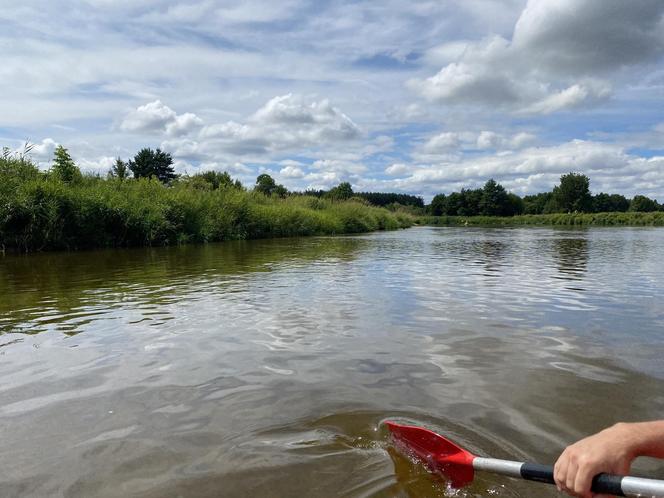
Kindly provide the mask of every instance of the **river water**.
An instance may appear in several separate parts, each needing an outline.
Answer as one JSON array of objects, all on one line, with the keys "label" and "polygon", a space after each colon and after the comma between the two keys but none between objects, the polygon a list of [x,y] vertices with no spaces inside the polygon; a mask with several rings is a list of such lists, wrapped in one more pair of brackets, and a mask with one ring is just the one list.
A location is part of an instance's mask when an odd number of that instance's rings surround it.
[{"label": "river water", "polygon": [[[553,463],[566,444],[617,421],[664,418],[664,230],[619,228],[582,230],[446,228],[417,228],[355,236],[237,242],[197,246],[0,257],[0,495],[65,497],[438,496],[554,497],[555,487],[480,474],[471,487],[457,492],[394,450],[381,423],[389,418],[427,425],[481,456]],[[635,473],[664,477],[664,465],[639,459]]]}]

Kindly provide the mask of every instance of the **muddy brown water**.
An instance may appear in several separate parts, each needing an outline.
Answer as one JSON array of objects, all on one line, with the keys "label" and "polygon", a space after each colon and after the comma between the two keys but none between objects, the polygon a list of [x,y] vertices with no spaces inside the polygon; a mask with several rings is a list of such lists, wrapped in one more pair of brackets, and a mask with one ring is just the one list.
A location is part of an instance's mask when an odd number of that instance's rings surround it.
[{"label": "muddy brown water", "polygon": [[[508,497],[557,496],[553,487],[482,474],[471,487],[457,492],[394,450],[380,422],[390,418],[424,424],[482,456],[552,463],[567,443],[617,421],[664,418],[664,230],[619,228],[582,230],[446,228],[415,228],[403,231],[354,236],[237,242],[184,247],[0,256],[0,497],[97,497],[408,496]],[[664,477],[664,465],[648,459],[637,461],[635,473]]]}]

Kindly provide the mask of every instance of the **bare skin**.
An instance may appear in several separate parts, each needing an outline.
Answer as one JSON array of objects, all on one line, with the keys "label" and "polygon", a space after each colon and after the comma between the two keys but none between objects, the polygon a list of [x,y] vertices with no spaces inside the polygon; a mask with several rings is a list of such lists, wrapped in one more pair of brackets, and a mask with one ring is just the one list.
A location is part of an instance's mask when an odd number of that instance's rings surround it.
[{"label": "bare skin", "polygon": [[558,459],[554,467],[554,478],[558,489],[576,497],[589,498],[599,498],[609,496],[594,494],[590,490],[593,477],[599,473],[628,474],[633,460],[640,456],[664,458],[664,420],[658,421],[635,423],[619,423],[581,440],[566,448]]}]

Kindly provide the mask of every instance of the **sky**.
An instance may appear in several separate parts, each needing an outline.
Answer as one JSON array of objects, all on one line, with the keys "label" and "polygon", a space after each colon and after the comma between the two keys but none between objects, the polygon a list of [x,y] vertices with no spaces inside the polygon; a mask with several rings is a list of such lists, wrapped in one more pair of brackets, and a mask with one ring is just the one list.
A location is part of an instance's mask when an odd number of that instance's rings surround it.
[{"label": "sky", "polygon": [[590,176],[592,193],[644,194],[664,202],[664,0],[373,0],[200,0],[178,1],[150,0],[3,0],[0,15],[0,145],[19,150],[26,140],[34,144],[33,159],[47,169],[57,143],[66,146],[83,171],[106,173],[117,156],[127,160],[143,147],[159,148],[173,154],[177,173],[188,174],[209,170],[225,171],[251,186],[258,174],[267,173],[291,190],[326,189],[348,180],[356,191],[401,192],[425,197],[481,185],[492,178],[519,195],[550,191],[562,175],[573,170]]}]

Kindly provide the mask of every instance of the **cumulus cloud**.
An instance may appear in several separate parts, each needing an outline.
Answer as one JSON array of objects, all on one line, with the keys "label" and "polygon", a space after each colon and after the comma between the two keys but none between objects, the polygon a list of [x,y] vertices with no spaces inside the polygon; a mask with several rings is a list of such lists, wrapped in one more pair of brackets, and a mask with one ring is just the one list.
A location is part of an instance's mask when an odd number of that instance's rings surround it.
[{"label": "cumulus cloud", "polygon": [[95,159],[88,159],[84,158],[79,160],[77,163],[80,168],[83,172],[98,173],[104,173],[111,169],[114,164],[115,164],[116,158],[108,156],[102,156]]},{"label": "cumulus cloud", "polygon": [[280,176],[287,178],[300,178],[304,177],[304,172],[300,167],[292,165],[287,165],[280,170]]},{"label": "cumulus cloud", "polygon": [[316,102],[307,102],[303,97],[288,94],[275,97],[269,101],[248,120],[257,127],[270,130],[273,136],[279,136],[286,141],[301,140],[306,144],[311,143],[316,144],[327,141],[340,141],[351,140],[359,137],[360,133],[358,126],[346,115],[338,109],[332,106],[327,99]]},{"label": "cumulus cloud", "polygon": [[127,114],[120,125],[120,128],[124,131],[132,132],[163,133],[170,136],[179,136],[188,134],[202,126],[203,122],[199,117],[192,113],[186,113],[179,115],[173,110],[159,100],[154,101],[138,107]]},{"label": "cumulus cloud", "polygon": [[196,139],[185,138],[165,141],[163,147],[175,155],[194,159],[203,157],[244,156],[259,158],[295,150],[304,153],[305,149],[323,148],[354,141],[360,137],[359,127],[346,115],[325,99],[318,101],[308,101],[302,97],[289,94],[272,98],[242,123],[230,121],[203,126]]},{"label": "cumulus cloud", "polygon": [[463,151],[505,151],[523,148],[534,143],[538,139],[533,133],[521,132],[507,135],[483,129],[480,133],[471,131],[451,132],[444,132],[434,135],[427,139],[421,147],[414,152],[413,157],[419,161],[459,160]]},{"label": "cumulus cloud", "polygon": [[536,135],[526,132],[519,132],[510,138],[508,142],[510,148],[518,149],[531,144],[537,140]]},{"label": "cumulus cloud", "polygon": [[533,134],[525,132],[520,132],[511,136],[506,136],[492,131],[488,131],[481,131],[477,137],[476,144],[477,149],[484,150],[506,150],[519,149],[531,144],[537,140],[537,137]]},{"label": "cumulus cloud", "polygon": [[661,55],[664,44],[664,34],[662,30],[662,17],[664,13],[664,3],[659,0],[631,0],[627,2],[620,0],[530,0],[515,26],[512,43],[516,53],[526,55],[537,67],[553,73],[589,75],[651,60]]},{"label": "cumulus cloud", "polygon": [[546,114],[598,102],[610,96],[610,84],[601,79],[620,68],[649,61],[661,55],[664,48],[663,21],[664,3],[657,0],[636,0],[630,3],[619,0],[530,0],[516,23],[511,40],[495,35],[480,42],[446,45],[439,49],[443,56],[452,59],[436,74],[428,78],[411,80],[408,85],[429,100],[444,103],[490,105],[530,114]]},{"label": "cumulus cloud", "polygon": [[452,132],[444,132],[430,138],[424,145],[424,152],[433,153],[445,152],[459,148],[460,142],[459,134]]},{"label": "cumulus cloud", "polygon": [[320,159],[322,160],[317,160],[312,163],[312,168],[322,171],[339,173],[343,175],[358,175],[367,171],[367,167],[363,164],[355,162],[333,159]]}]

